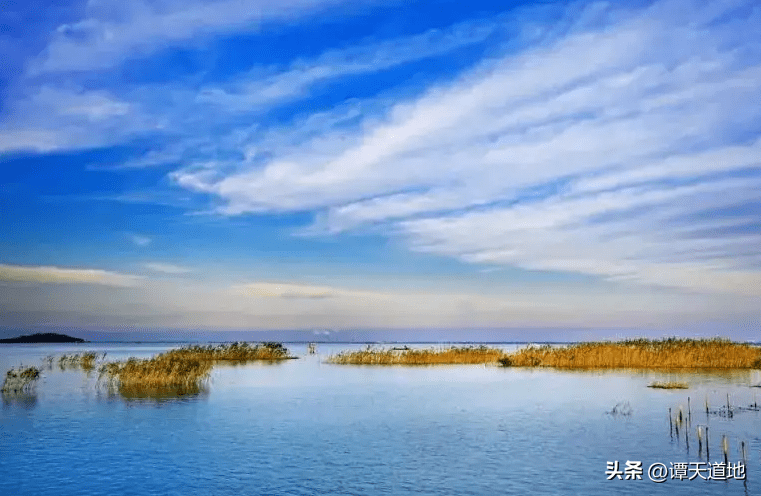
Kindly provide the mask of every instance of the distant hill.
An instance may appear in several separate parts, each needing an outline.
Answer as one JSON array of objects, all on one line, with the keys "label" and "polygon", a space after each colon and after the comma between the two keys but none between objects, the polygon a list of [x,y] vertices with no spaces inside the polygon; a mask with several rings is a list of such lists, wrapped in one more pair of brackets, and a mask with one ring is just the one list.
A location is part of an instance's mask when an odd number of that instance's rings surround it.
[{"label": "distant hill", "polygon": [[36,333],[36,334],[21,336],[12,338],[0,339],[0,343],[82,343],[87,342],[83,339],[77,338],[62,334],[54,333]]}]

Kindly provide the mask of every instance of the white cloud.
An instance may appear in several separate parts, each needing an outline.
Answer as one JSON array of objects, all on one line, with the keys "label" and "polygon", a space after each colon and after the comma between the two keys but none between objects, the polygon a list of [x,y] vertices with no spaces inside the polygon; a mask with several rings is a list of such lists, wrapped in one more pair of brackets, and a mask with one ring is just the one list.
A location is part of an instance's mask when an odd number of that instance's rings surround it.
[{"label": "white cloud", "polygon": [[[384,116],[371,116],[351,130],[328,127],[317,137],[282,149],[270,159],[184,169],[173,175],[177,183],[189,189],[214,194],[227,203],[219,211],[231,215],[249,212],[312,211],[319,213],[312,231],[339,232],[373,225],[385,233],[404,235],[415,249],[453,256],[474,263],[504,264],[530,269],[567,271],[702,291],[719,291],[755,295],[761,287],[758,268],[737,268],[735,257],[742,253],[756,253],[758,226],[742,229],[748,218],[724,214],[722,235],[690,232],[684,219],[760,201],[761,179],[756,171],[761,164],[761,107],[747,104],[761,97],[761,44],[756,26],[761,22],[761,11],[718,2],[701,5],[678,1],[658,2],[641,11],[621,14],[613,24],[573,33],[550,44],[492,61],[453,82],[433,88],[422,96],[393,106]],[[252,150],[262,143],[254,140],[240,146]]]},{"label": "white cloud", "polygon": [[186,267],[185,267],[172,264],[156,262],[151,262],[149,263],[144,263],[143,266],[150,271],[160,273],[172,275],[178,275],[190,273],[194,270]]},{"label": "white cloud", "polygon": [[139,276],[125,274],[95,269],[80,269],[62,268],[50,266],[25,266],[0,264],[0,280],[7,281],[41,283],[54,283],[63,284],[67,283],[78,284],[91,284],[118,287],[133,287],[140,283],[143,278]]},{"label": "white cloud", "polygon": [[320,10],[345,4],[345,0],[222,0],[212,1],[202,0],[149,2],[142,0],[125,3],[111,0],[90,0],[87,6],[86,17],[77,22],[59,26],[42,56],[32,67],[33,73],[60,71],[83,71],[110,67],[131,56],[145,55],[162,48],[213,34],[240,31],[255,31],[264,23],[272,21],[282,22],[308,15]]},{"label": "white cloud", "polygon": [[325,52],[313,60],[299,60],[292,62],[287,69],[268,76],[261,74],[262,70],[258,69],[225,88],[217,87],[204,88],[199,94],[196,101],[217,104],[229,111],[248,111],[283,100],[306,95],[309,88],[318,82],[361,74],[378,72],[410,62],[444,54],[464,46],[481,42],[496,29],[494,20],[459,24],[444,30],[435,29],[416,35],[378,41]]},{"label": "white cloud", "polygon": [[94,287],[87,284],[69,285],[64,292],[56,285],[0,285],[0,323],[7,325],[17,321],[29,325],[51,322],[71,325],[189,327],[272,329],[450,327],[464,328],[477,327],[571,326],[618,327],[659,326],[665,322],[675,326],[740,315],[757,320],[759,297],[681,294],[657,289],[618,287],[615,291],[605,288],[556,284],[551,287],[523,285],[487,296],[475,293],[402,290],[366,290],[293,281],[279,283],[255,282],[233,286],[220,286],[207,282],[145,279],[140,285],[129,288]]}]

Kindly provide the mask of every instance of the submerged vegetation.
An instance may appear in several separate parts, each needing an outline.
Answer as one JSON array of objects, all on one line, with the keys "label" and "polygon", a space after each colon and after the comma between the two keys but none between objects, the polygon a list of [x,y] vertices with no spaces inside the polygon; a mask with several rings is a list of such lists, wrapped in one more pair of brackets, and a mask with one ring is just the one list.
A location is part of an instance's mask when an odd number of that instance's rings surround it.
[{"label": "submerged vegetation", "polygon": [[247,343],[237,343],[205,346],[193,345],[168,351],[149,359],[141,359],[131,358],[125,361],[104,364],[100,369],[100,376],[126,396],[136,396],[148,393],[163,394],[168,393],[187,394],[199,392],[204,381],[208,378],[215,361],[229,361],[240,362],[260,360],[272,361],[292,358],[287,349],[281,343],[263,343],[252,346]]},{"label": "submerged vegetation", "polygon": [[29,367],[23,367],[17,370],[13,369],[9,370],[6,374],[5,380],[1,391],[4,393],[18,393],[28,390],[40,377],[40,369],[36,367],[31,366]]},{"label": "submerged vegetation", "polygon": [[660,340],[639,339],[616,342],[604,342],[582,343],[562,347],[540,346],[530,346],[509,354],[499,360],[503,366],[526,367],[548,367],[581,369],[588,368],[637,368],[656,369],[660,368],[723,369],[761,368],[761,348],[751,344],[737,343],[724,339],[688,339],[671,338]]},{"label": "submerged vegetation", "polygon": [[650,388],[661,389],[688,389],[688,384],[683,382],[670,381],[666,382],[662,382],[656,381],[647,386]]},{"label": "submerged vegetation", "polygon": [[495,363],[505,354],[501,350],[484,346],[478,347],[455,347],[439,349],[424,349],[420,350],[408,349],[373,349],[369,347],[365,350],[347,351],[329,357],[327,362],[335,364],[374,365],[425,365],[448,364],[474,364]]}]

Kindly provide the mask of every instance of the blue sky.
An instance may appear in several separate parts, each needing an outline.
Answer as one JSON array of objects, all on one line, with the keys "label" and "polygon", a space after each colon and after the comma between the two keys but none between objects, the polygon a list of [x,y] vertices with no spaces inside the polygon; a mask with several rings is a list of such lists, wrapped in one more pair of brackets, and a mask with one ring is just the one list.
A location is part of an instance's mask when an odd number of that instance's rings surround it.
[{"label": "blue sky", "polygon": [[587,328],[610,334],[622,329],[755,338],[761,325],[761,6],[751,1],[562,2],[263,0],[90,2],[9,2],[0,13],[0,235],[0,326],[6,328],[82,327],[112,329],[443,329],[496,328],[540,329]]}]

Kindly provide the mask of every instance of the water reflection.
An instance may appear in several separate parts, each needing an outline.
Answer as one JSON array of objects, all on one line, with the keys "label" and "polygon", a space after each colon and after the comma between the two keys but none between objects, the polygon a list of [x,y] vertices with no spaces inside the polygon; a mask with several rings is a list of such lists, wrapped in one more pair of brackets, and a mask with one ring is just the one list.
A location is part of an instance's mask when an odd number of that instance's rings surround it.
[{"label": "water reflection", "polygon": [[4,392],[0,393],[3,405],[4,408],[19,407],[27,410],[31,410],[37,406],[38,400],[36,393],[33,391],[21,391],[17,392]]},{"label": "water reflection", "polygon": [[105,392],[105,397],[109,399],[121,399],[130,402],[152,402],[156,403],[181,402],[192,400],[206,399],[209,394],[209,388],[205,385],[195,385],[176,387],[170,387],[152,388],[144,387],[124,386],[110,384],[102,386],[101,390]]}]

